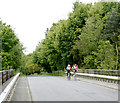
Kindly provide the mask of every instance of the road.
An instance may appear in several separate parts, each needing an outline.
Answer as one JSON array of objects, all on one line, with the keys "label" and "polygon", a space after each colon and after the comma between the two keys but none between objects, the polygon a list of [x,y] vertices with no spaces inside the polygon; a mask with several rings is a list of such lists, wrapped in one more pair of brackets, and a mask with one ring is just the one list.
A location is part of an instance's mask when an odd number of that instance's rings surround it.
[{"label": "road", "polygon": [[67,79],[62,77],[44,76],[29,76],[27,77],[20,77],[17,83],[16,82],[16,87],[15,87],[11,101],[118,101],[118,92],[117,90],[94,84],[88,82],[82,81],[82,78],[80,81],[68,80]]},{"label": "road", "polygon": [[118,91],[116,90],[104,87],[89,83],[81,81],[77,81],[71,80],[70,81],[65,78],[61,77],[45,76],[30,76],[28,77],[27,77],[31,94],[32,100],[35,101],[118,101]]}]

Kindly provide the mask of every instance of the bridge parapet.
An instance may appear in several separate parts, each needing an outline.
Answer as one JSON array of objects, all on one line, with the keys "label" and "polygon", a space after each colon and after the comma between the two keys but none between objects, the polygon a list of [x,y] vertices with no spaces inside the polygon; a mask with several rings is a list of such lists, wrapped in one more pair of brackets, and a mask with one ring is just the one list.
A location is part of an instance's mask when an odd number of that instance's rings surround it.
[{"label": "bridge parapet", "polygon": [[96,69],[80,69],[79,68],[78,73],[82,73],[93,74],[103,75],[112,76],[116,76],[120,77],[120,70],[110,70]]},{"label": "bridge parapet", "polygon": [[[91,79],[95,80],[100,81],[111,83],[120,84],[120,77],[116,76],[111,76],[101,75],[95,74],[81,73],[76,73],[77,78]],[[73,75],[73,72],[70,74]]]}]

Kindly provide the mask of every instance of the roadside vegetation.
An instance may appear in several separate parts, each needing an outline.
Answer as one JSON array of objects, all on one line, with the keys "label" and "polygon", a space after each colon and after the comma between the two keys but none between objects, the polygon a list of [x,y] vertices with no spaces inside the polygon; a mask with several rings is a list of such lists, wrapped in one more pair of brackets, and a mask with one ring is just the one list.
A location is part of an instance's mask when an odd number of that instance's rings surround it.
[{"label": "roadside vegetation", "polygon": [[22,43],[20,43],[20,41],[18,37],[16,35],[14,31],[10,25],[6,25],[8,24],[2,22],[2,20],[0,20],[0,62],[3,62],[1,63],[0,64],[1,64],[1,68],[0,69],[3,70],[7,70],[11,68],[14,68],[14,70],[18,70],[16,69],[21,68],[23,61],[22,62],[22,57],[24,54],[22,50],[24,49]]},{"label": "roadside vegetation", "polygon": [[67,65],[69,64],[72,66],[74,63],[78,65],[80,69],[95,69],[116,70],[120,70],[120,15],[120,2],[98,2],[93,5],[91,4],[86,4],[79,2],[75,2],[73,5],[73,12],[69,13],[69,16],[67,20],[60,20],[56,23],[53,23],[52,27],[47,29],[44,35],[45,35],[45,39],[39,42],[37,46],[36,45],[36,49],[33,53],[26,55],[22,52],[23,48],[22,44],[19,41],[11,27],[7,25],[2,23],[2,20],[0,23],[0,36],[2,33],[2,69],[8,69],[11,65],[14,69],[18,69],[23,74],[28,75],[32,74],[55,75],[60,75],[60,70],[63,76],[62,72],[64,72]]}]

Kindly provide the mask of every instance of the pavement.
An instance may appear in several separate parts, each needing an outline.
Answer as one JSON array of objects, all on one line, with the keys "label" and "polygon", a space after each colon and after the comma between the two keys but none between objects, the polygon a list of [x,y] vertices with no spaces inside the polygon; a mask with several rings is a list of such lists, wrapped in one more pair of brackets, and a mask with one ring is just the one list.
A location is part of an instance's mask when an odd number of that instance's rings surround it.
[{"label": "pavement", "polygon": [[[80,80],[74,81],[73,79],[69,80],[63,77],[43,76],[30,76],[26,77],[20,77],[17,84],[11,100],[14,101],[50,101],[118,101],[118,90],[104,86],[99,85],[92,81],[86,80],[86,81],[82,79]],[[106,85],[105,83],[104,85]],[[107,85],[109,85],[108,83]]]},{"label": "pavement", "polygon": [[29,90],[29,85],[28,84],[27,77],[19,77],[19,78],[14,88],[16,88],[12,90],[15,92],[11,93],[12,97],[11,101],[32,101],[31,98]]}]

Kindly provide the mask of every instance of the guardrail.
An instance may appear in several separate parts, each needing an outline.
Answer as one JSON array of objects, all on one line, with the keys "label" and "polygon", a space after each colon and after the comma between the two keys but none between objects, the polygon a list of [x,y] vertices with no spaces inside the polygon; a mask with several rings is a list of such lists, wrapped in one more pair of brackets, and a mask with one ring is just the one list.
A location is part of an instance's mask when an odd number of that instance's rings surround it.
[{"label": "guardrail", "polygon": [[8,69],[10,70],[6,70],[0,71],[0,85],[1,85],[6,82],[6,81],[12,77],[13,77],[13,69]]},{"label": "guardrail", "polygon": [[93,74],[103,75],[112,76],[116,76],[120,77],[120,70],[110,70],[96,69],[80,69],[79,68],[78,73],[82,73]]}]

